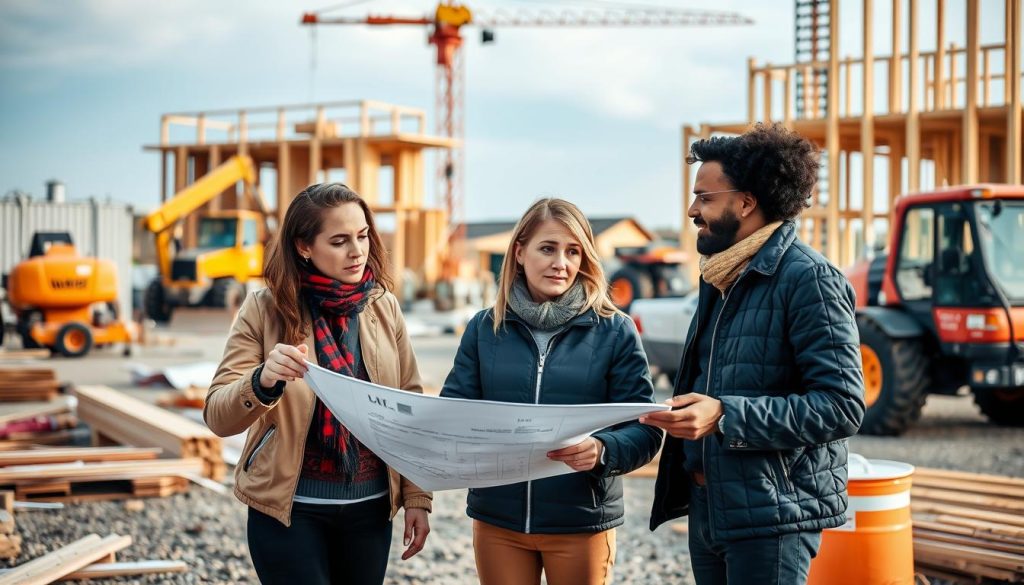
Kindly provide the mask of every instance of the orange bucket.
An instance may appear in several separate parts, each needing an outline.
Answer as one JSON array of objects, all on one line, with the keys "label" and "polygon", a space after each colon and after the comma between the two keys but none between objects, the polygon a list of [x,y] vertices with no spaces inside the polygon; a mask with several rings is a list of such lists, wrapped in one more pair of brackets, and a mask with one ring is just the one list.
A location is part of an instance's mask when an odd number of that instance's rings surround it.
[{"label": "orange bucket", "polygon": [[819,555],[811,562],[808,585],[914,585],[913,545],[910,506],[911,477],[915,467],[906,463],[883,460],[868,460],[860,455],[850,454],[848,487],[849,499],[846,524],[837,528],[824,530]]}]

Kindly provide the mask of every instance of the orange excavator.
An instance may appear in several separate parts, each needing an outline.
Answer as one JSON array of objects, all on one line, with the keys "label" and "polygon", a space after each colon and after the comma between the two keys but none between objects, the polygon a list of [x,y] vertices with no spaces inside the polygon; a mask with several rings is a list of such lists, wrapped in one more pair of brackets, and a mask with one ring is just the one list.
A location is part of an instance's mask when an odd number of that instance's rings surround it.
[{"label": "orange excavator", "polygon": [[33,235],[29,258],[16,265],[8,277],[7,286],[8,300],[17,318],[16,328],[26,348],[47,347],[67,357],[82,357],[95,346],[124,342],[126,354],[130,349],[130,344],[136,336],[135,327],[119,318],[117,309],[118,281],[116,265],[108,259],[79,256],[69,233],[63,232],[41,232]]}]

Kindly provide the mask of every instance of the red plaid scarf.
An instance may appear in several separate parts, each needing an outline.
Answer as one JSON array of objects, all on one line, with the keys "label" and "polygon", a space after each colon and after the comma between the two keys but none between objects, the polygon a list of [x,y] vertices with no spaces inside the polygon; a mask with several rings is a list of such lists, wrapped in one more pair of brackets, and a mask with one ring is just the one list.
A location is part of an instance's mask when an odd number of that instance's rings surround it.
[{"label": "red plaid scarf", "polygon": [[[330,278],[312,268],[304,273],[302,287],[313,321],[313,329],[317,359],[320,366],[350,377],[358,377],[359,373],[354,371],[355,357],[350,348],[336,339],[343,340],[352,320],[352,316],[362,311],[368,299],[368,294],[376,284],[371,270],[367,267],[360,282],[356,284],[347,284]],[[320,466],[340,467],[346,480],[354,477],[359,468],[358,442],[321,401],[317,398],[313,423],[317,425],[317,438],[326,451],[335,455],[334,461],[322,461]]]}]

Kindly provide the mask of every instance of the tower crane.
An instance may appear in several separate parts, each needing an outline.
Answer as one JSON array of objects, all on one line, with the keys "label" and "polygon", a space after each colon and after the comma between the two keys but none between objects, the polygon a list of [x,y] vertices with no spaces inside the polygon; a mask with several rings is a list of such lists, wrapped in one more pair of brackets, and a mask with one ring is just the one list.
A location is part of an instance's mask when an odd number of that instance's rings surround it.
[{"label": "tower crane", "polygon": [[[301,20],[302,25],[358,25],[381,26],[409,25],[429,27],[428,43],[436,48],[435,71],[435,119],[439,136],[461,140],[464,135],[464,119],[463,98],[464,68],[462,58],[462,27],[475,26],[481,28],[481,42],[494,42],[494,27],[540,27],[544,28],[717,26],[754,24],[752,20],[737,13],[717,11],[624,6],[620,8],[580,9],[497,9],[493,11],[474,11],[464,5],[448,0],[442,0],[432,16],[412,17],[382,15],[325,17],[323,11],[303,13]],[[462,204],[464,148],[446,149],[437,169],[438,186],[452,227],[461,221]]]}]

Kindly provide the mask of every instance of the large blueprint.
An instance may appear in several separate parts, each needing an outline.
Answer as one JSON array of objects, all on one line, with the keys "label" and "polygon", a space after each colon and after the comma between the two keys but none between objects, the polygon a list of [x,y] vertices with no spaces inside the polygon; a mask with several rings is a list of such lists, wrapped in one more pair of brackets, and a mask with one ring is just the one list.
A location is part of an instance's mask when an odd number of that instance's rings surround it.
[{"label": "large blueprint", "polygon": [[390,466],[423,489],[431,491],[472,487],[488,487],[565,474],[574,472],[565,463],[548,460],[547,451],[577,444],[594,432],[614,424],[635,419],[644,414],[667,409],[666,405],[647,403],[627,403],[572,405],[537,405],[435,397],[401,391],[343,376],[307,362],[306,382],[348,430]]}]

